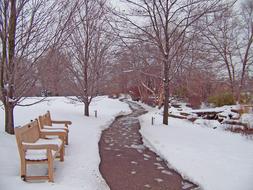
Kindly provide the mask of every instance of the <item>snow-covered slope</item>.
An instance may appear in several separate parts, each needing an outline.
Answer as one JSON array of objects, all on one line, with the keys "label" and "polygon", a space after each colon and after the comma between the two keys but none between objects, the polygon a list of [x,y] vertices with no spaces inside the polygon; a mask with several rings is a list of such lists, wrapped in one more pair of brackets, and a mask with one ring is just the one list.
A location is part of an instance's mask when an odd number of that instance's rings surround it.
[{"label": "snow-covered slope", "polygon": [[[189,121],[175,118],[169,118],[169,125],[167,126],[162,124],[162,117],[158,109],[146,107],[150,112],[140,117],[141,125],[141,132],[147,144],[157,151],[163,158],[167,160],[170,165],[177,170],[184,176],[191,179],[198,184],[205,190],[253,190],[253,141],[247,139],[239,134],[236,134],[222,130],[209,128],[201,126],[201,122],[197,126]],[[151,117],[155,117],[155,124],[151,126]]]}]

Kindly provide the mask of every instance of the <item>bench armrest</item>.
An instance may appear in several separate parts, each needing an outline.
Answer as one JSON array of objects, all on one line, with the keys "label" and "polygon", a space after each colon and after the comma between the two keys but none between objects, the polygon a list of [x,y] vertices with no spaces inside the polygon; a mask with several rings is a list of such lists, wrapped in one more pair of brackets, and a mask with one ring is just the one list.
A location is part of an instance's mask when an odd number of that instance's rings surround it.
[{"label": "bench armrest", "polygon": [[29,150],[27,149],[33,150],[46,149],[58,151],[58,149],[59,149],[57,145],[53,144],[40,144],[26,143],[22,143],[23,145],[24,150]]},{"label": "bench armrest", "polygon": [[69,132],[69,129],[66,127],[59,127],[61,126],[57,127],[52,127],[44,126],[42,130],[47,130],[54,131],[58,130],[62,131]]},{"label": "bench armrest", "polygon": [[71,121],[67,121],[61,120],[63,121],[57,120],[51,120],[52,123],[59,124],[71,125],[73,123]]}]

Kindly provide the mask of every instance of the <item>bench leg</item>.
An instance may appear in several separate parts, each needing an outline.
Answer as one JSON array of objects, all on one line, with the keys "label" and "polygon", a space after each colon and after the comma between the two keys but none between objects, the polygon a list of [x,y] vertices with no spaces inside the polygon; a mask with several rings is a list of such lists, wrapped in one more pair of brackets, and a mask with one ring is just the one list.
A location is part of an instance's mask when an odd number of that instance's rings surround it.
[{"label": "bench leg", "polygon": [[65,149],[64,144],[63,144],[60,150],[60,161],[64,161],[64,159]]},{"label": "bench leg", "polygon": [[65,142],[67,146],[69,144],[68,139],[68,133],[66,136],[66,137],[65,141],[67,142]]},{"label": "bench leg", "polygon": [[54,178],[53,180],[54,176],[53,177],[54,173],[53,160],[54,159],[48,159],[48,176],[49,182],[54,182]]},{"label": "bench leg", "polygon": [[27,166],[26,168],[26,162],[24,161],[22,162],[21,163],[21,177],[25,182],[26,180],[26,170]]},{"label": "bench leg", "polygon": [[53,182],[54,181],[53,177],[54,179],[53,172],[54,172],[53,161],[54,161],[51,150],[49,149],[47,149],[48,163],[48,178],[49,182]]}]

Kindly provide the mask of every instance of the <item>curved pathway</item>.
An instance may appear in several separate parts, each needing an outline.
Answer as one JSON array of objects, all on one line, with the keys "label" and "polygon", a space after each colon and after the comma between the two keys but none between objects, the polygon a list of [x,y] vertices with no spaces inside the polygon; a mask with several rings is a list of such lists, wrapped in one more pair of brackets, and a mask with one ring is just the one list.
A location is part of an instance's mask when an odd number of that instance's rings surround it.
[{"label": "curved pathway", "polygon": [[178,173],[168,167],[165,161],[149,149],[143,145],[141,134],[139,133],[140,125],[137,117],[147,112],[139,105],[135,103],[126,101],[130,106],[133,112],[128,115],[119,117],[113,122],[109,128],[103,131],[99,144],[99,148],[101,160],[99,168],[101,173],[111,190],[149,190],[147,189],[156,190],[189,190],[197,188],[195,184],[183,179]]}]

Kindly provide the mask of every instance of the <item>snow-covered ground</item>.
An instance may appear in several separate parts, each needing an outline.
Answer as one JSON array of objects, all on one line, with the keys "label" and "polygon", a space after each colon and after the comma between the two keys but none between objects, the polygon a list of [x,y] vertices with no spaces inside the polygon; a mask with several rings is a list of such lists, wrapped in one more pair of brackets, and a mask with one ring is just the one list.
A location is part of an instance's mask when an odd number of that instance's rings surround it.
[{"label": "snow-covered ground", "polygon": [[[227,131],[205,127],[204,122],[199,120],[196,124],[189,121],[175,118],[169,118],[169,125],[167,126],[162,124],[162,118],[161,111],[156,109],[157,108],[144,107],[150,111],[148,113],[140,117],[141,125],[141,132],[144,138],[145,143],[157,152],[162,157],[167,160],[171,167],[177,170],[184,176],[197,183],[205,190],[253,190],[253,141],[245,138],[239,134],[235,134]],[[151,126],[151,118],[154,117],[155,124]],[[217,123],[206,124],[209,125],[217,125]]]},{"label": "snow-covered ground", "polygon": [[[180,102],[176,104],[180,107],[177,108],[172,106],[169,110],[169,113],[173,116],[183,117],[189,119],[194,119],[194,124],[205,127],[213,128],[217,129],[216,128],[224,130],[228,128],[239,128],[243,127],[239,125],[235,125],[227,124],[226,121],[231,122],[235,121],[236,122],[240,122],[247,125],[247,127],[252,128],[253,128],[253,114],[252,112],[248,113],[244,113],[240,115],[234,111],[236,110],[239,111],[240,109],[240,105],[227,105],[220,107],[211,108],[199,109],[193,109],[187,106],[186,107],[186,103],[180,103]],[[217,120],[204,119],[203,117],[198,117],[197,113],[204,113],[202,112],[209,113],[217,113],[218,118],[223,120],[222,121],[221,123]],[[162,110],[160,110],[160,114],[162,114]]]},{"label": "snow-covered ground", "polygon": [[[253,190],[253,141],[246,138],[240,135],[225,131],[218,127],[215,129],[209,126],[217,126],[218,122],[199,119],[193,123],[186,120],[173,118],[169,118],[169,126],[162,125],[162,118],[161,111],[155,108],[145,107],[149,112],[140,117],[141,125],[141,132],[144,137],[145,143],[152,148],[165,159],[167,160],[171,167],[179,171],[182,175],[198,184],[205,190]],[[110,99],[106,97],[98,97],[92,103],[90,109],[91,117],[83,117],[83,105],[79,104],[72,104],[68,99],[61,97],[51,97],[44,102],[28,107],[17,107],[15,110],[15,126],[25,124],[50,109],[53,119],[59,119],[70,120],[74,123],[70,126],[70,132],[69,136],[70,142],[66,149],[65,161],[62,163],[56,160],[55,171],[55,183],[49,183],[44,181],[37,183],[23,182],[19,176],[19,157],[14,135],[9,135],[4,132],[4,117],[3,110],[0,109],[0,172],[0,190],[12,190],[16,189],[25,190],[41,189],[56,190],[65,190],[69,189],[82,190],[107,190],[109,189],[105,182],[101,176],[98,169],[100,160],[98,149],[98,143],[102,130],[110,124],[116,115],[130,112],[128,105],[117,100]],[[28,172],[35,174],[46,173],[46,166],[31,166]],[[244,121],[252,121],[252,115],[246,115],[241,119]],[[191,113],[190,108],[185,107],[182,111]],[[98,113],[98,118],[93,117],[96,109]],[[151,117],[155,118],[153,127],[151,124]],[[32,97],[26,102],[33,102]],[[170,110],[175,113],[178,110]]]},{"label": "snow-covered ground", "polygon": [[251,128],[253,128],[253,113],[245,113],[245,115],[244,113],[240,119],[241,119],[241,122],[246,123],[248,123],[248,126]]},{"label": "snow-covered ground", "polygon": [[[102,178],[98,169],[100,161],[98,149],[98,142],[103,128],[108,126],[113,120],[116,115],[120,114],[130,112],[128,105],[117,100],[110,99],[106,97],[98,97],[91,103],[90,110],[91,117],[83,117],[83,104],[73,104],[67,99],[63,97],[52,97],[47,99],[48,101],[28,107],[15,107],[15,126],[27,124],[26,123],[49,110],[53,119],[58,119],[71,120],[72,124],[70,127],[69,140],[69,144],[66,149],[65,161],[62,163],[58,161],[55,162],[55,183],[49,183],[44,181],[36,183],[23,182],[19,176],[19,169],[20,165],[18,152],[15,139],[15,136],[6,134],[4,131],[4,112],[0,108],[0,190],[35,190],[33,189],[40,190],[44,189],[51,190],[67,190],[71,189],[78,190],[105,190],[109,189],[107,185]],[[33,174],[40,174],[46,172],[46,165],[37,166],[33,165],[27,170]],[[94,116],[94,111],[97,110],[98,116],[96,119]],[[29,103],[33,102],[33,98],[25,100]]]},{"label": "snow-covered ground", "polygon": [[172,106],[169,110],[171,114],[176,115],[182,116],[181,113],[185,113],[193,116],[197,116],[197,113],[202,112],[217,112],[219,116],[223,116],[225,118],[227,117],[228,119],[229,115],[230,115],[235,118],[235,117],[239,117],[239,114],[236,113],[231,111],[232,110],[239,110],[240,108],[240,106],[238,105],[232,105],[228,106],[228,105],[220,107],[211,108],[199,109],[192,109],[192,108],[185,105],[185,103],[179,103],[177,104],[181,107],[180,108],[176,108]]}]

